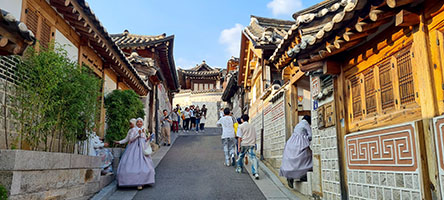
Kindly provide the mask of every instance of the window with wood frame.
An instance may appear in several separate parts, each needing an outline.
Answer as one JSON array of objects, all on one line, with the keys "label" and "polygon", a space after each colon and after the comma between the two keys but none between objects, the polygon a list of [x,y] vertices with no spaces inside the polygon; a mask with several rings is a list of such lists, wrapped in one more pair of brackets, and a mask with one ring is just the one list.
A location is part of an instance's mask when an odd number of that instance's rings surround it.
[{"label": "window with wood frame", "polygon": [[349,102],[349,114],[351,122],[355,123],[368,118],[388,114],[405,109],[412,105],[417,106],[415,95],[416,91],[414,86],[413,73],[411,55],[411,45],[409,45],[389,56],[382,59],[359,73],[353,74],[347,78]]},{"label": "window with wood frame", "polygon": [[25,23],[29,29],[33,32],[41,47],[48,48],[49,44],[53,38],[54,36],[54,32],[53,27],[54,27],[49,20],[44,17],[39,11],[30,5],[27,5],[27,7],[25,10]]}]

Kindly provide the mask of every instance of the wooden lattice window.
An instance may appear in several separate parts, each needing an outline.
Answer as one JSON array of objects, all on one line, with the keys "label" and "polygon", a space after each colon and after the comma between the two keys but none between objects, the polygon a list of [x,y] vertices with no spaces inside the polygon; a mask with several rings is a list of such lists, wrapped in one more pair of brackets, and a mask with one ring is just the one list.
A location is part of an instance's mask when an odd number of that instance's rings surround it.
[{"label": "wooden lattice window", "polygon": [[47,20],[45,19],[43,19],[41,24],[41,28],[40,43],[44,48],[48,48],[48,46],[51,40],[51,27]]},{"label": "wooden lattice window", "polygon": [[40,46],[41,46],[47,49],[50,42],[53,37],[53,33],[52,26],[51,22],[47,19],[33,7],[29,4],[27,8],[25,11],[26,14],[25,23],[29,29],[33,32],[39,42]]},{"label": "wooden lattice window", "polygon": [[362,112],[361,93],[361,89],[360,80],[358,76],[354,77],[349,81],[351,82],[352,102],[353,118],[355,118],[355,119],[362,116]]},{"label": "wooden lattice window", "polygon": [[375,86],[374,69],[372,68],[370,68],[363,73],[364,75],[365,96],[366,112],[368,114],[375,113],[376,111],[376,93]]},{"label": "wooden lattice window", "polygon": [[390,60],[386,59],[388,60],[383,61],[379,66],[379,79],[381,95],[381,102],[382,110],[386,110],[394,107],[394,100],[393,87],[391,71],[392,66],[391,65]]},{"label": "wooden lattice window", "polygon": [[412,65],[411,60],[410,51],[406,51],[399,53],[396,57],[398,70],[399,84],[400,101],[401,105],[404,105],[415,101],[414,93],[415,93],[413,78],[412,69]]},{"label": "wooden lattice window", "polygon": [[33,7],[28,7],[28,9],[26,11],[26,24],[28,28],[28,29],[32,31],[34,35],[37,35],[38,27],[38,15],[36,11]]}]

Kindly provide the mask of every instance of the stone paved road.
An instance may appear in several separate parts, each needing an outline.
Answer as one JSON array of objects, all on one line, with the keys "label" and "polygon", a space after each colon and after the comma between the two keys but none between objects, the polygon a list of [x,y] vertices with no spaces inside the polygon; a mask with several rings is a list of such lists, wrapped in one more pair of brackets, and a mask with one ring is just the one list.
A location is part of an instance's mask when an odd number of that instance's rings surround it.
[{"label": "stone paved road", "polygon": [[147,187],[137,193],[134,199],[233,199],[254,199],[256,200],[265,199],[265,197],[247,173],[239,174],[235,173],[234,167],[225,167],[223,164],[223,153],[220,139],[220,135],[205,135],[192,133],[188,135],[178,137],[173,146],[163,159],[156,169],[156,184],[151,187]]}]

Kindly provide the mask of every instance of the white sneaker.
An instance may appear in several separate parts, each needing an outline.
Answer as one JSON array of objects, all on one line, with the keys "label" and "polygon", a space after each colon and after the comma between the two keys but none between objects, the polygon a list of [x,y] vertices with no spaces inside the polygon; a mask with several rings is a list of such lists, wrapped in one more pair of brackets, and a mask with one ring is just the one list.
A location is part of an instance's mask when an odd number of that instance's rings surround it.
[{"label": "white sneaker", "polygon": [[259,179],[259,175],[257,173],[253,175],[257,181]]}]

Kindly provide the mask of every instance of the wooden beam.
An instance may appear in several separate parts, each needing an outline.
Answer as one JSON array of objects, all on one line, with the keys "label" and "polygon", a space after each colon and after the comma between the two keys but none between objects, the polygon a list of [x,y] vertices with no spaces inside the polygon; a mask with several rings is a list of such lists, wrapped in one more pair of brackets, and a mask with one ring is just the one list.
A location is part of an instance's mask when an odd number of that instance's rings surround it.
[{"label": "wooden beam", "polygon": [[349,41],[355,40],[358,39],[365,37],[369,35],[369,32],[360,32],[356,33],[352,32],[345,32],[343,35],[343,39],[348,42]]},{"label": "wooden beam", "polygon": [[395,26],[410,26],[414,25],[419,24],[419,15],[408,11],[406,10],[402,10],[396,14]]},{"label": "wooden beam", "polygon": [[397,7],[411,3],[415,2],[417,0],[386,0],[387,4],[390,8],[393,8]]},{"label": "wooden beam", "polygon": [[329,61],[325,61],[323,67],[323,73],[325,74],[338,75],[341,71],[340,64],[336,62],[328,60]]},{"label": "wooden beam", "polygon": [[8,38],[0,36],[1,40],[0,38],[0,47],[5,47],[8,43],[9,42]]},{"label": "wooden beam", "polygon": [[310,61],[308,60],[301,60],[299,61],[298,62],[299,66],[301,71],[304,72],[314,71],[320,69],[322,69],[324,65],[324,62],[322,61],[315,62],[308,64],[304,63]]},{"label": "wooden beam", "polygon": [[359,32],[364,32],[372,29],[377,28],[382,25],[387,23],[391,20],[386,18],[386,19],[381,20],[373,23],[369,22],[362,21],[357,23],[355,26],[355,29]]},{"label": "wooden beam", "polygon": [[385,19],[391,17],[393,17],[396,13],[392,11],[386,11],[375,9],[373,10],[371,10],[369,14],[369,18],[373,21],[375,22],[379,20]]}]

